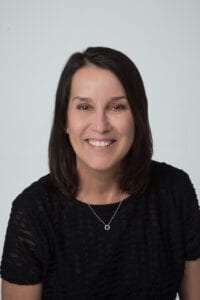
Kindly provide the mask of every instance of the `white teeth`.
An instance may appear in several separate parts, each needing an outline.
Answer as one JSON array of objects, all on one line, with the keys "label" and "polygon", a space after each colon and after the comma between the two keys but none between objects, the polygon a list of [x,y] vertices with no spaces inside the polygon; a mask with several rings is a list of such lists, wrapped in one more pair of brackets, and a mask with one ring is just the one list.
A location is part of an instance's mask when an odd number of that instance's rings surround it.
[{"label": "white teeth", "polygon": [[89,144],[90,144],[97,147],[103,147],[108,146],[113,142],[111,141],[100,141],[92,140],[88,140]]}]

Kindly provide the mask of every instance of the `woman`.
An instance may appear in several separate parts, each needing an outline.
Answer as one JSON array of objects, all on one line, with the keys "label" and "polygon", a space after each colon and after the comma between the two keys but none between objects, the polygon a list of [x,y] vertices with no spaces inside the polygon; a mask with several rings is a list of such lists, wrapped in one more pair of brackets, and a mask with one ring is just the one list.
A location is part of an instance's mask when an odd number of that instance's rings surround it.
[{"label": "woman", "polygon": [[147,101],[142,80],[136,67],[130,59],[118,51],[103,47],[89,48],[84,52],[72,55],[64,68],[58,85],[54,117],[49,146],[49,158],[50,174],[41,178],[23,191],[14,201],[6,235],[1,272],[3,280],[3,300],[22,299],[30,300],[93,299],[175,299],[177,292],[183,300],[200,300],[200,213],[195,192],[188,176],[185,172],[169,165],[152,160],[152,142],[147,109]]}]

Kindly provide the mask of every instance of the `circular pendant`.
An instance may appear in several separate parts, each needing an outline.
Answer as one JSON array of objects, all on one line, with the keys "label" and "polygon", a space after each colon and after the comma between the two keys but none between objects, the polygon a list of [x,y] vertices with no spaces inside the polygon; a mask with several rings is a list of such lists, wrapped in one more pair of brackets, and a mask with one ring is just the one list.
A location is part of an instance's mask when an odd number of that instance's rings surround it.
[{"label": "circular pendant", "polygon": [[108,231],[109,229],[110,231],[110,225],[108,224],[107,223],[104,227],[104,229]]}]

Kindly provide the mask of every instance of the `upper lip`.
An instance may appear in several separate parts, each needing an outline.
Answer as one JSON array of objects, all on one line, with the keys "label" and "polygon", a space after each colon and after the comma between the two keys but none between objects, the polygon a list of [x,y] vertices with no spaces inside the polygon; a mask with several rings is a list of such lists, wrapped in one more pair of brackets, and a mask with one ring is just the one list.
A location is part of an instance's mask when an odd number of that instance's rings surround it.
[{"label": "upper lip", "polygon": [[89,141],[94,141],[105,142],[112,141],[112,142],[116,140],[112,138],[106,138],[102,139],[104,138],[98,139],[100,138],[88,138],[84,140],[88,141],[91,140]]}]

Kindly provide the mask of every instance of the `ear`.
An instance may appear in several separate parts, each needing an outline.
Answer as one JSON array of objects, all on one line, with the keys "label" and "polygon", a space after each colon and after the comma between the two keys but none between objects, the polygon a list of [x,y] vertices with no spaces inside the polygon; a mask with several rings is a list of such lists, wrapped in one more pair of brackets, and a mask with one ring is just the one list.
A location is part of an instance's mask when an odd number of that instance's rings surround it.
[{"label": "ear", "polygon": [[69,134],[69,128],[67,128],[69,127],[65,128],[65,133],[68,134]]}]

